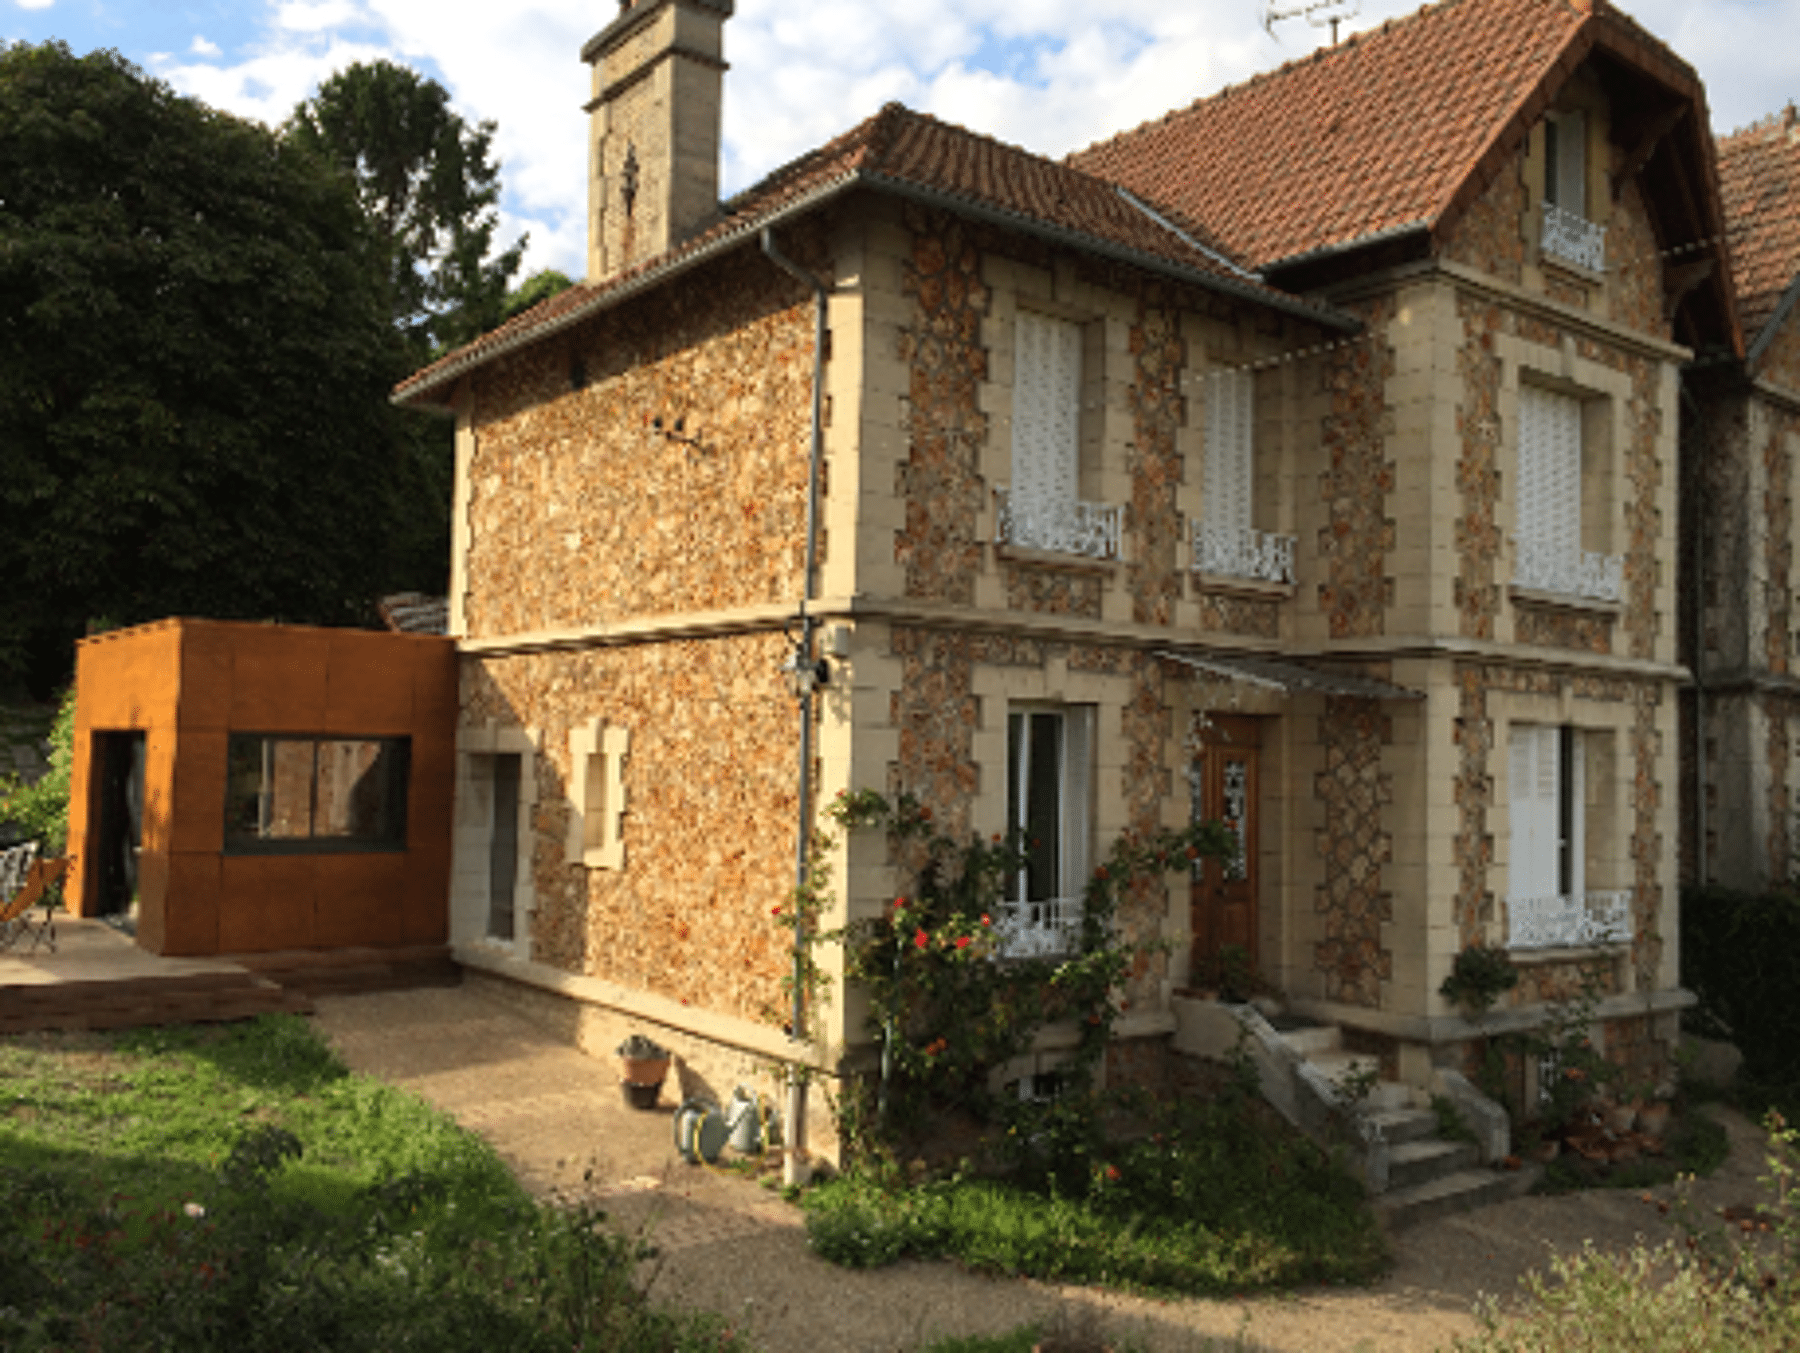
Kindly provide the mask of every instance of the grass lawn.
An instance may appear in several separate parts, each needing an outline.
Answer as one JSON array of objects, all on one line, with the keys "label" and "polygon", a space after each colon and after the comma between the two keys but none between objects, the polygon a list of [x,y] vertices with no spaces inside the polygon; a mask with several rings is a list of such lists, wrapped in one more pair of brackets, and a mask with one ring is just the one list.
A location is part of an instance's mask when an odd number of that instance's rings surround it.
[{"label": "grass lawn", "polygon": [[633,1284],[642,1246],[601,1227],[597,1211],[544,1209],[525,1195],[487,1145],[417,1099],[347,1070],[300,1018],[273,1015],[247,1023],[101,1034],[29,1035],[0,1039],[0,1348],[382,1349],[710,1350],[742,1347],[720,1321],[652,1308]]}]

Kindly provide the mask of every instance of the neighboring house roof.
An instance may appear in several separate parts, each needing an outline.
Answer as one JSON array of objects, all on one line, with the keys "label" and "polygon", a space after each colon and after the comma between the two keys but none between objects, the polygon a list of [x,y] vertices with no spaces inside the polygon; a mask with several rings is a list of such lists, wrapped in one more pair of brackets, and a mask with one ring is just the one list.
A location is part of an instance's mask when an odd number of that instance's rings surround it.
[{"label": "neighboring house roof", "polygon": [[1413,229],[1439,230],[1491,182],[1500,157],[1514,152],[1562,83],[1599,41],[1679,93],[1700,99],[1699,77],[1667,48],[1602,0],[1445,0],[1233,87],[1070,156],[1070,163],[1169,202],[1212,229],[1228,246],[1262,268]]},{"label": "neighboring house roof", "polygon": [[448,634],[448,598],[413,592],[404,592],[381,597],[377,604],[379,613],[385,625],[391,632],[436,635]]},{"label": "neighboring house roof", "polygon": [[760,232],[857,188],[897,194],[1040,236],[1224,293],[1256,301],[1344,332],[1359,327],[1353,317],[1269,286],[1172,209],[1154,205],[1088,173],[893,104],[848,132],[789,164],[722,206],[723,218],[699,236],[601,283],[583,283],[560,293],[407,379],[395,389],[397,403],[421,402],[485,362],[539,340],[730,249],[743,247]]},{"label": "neighboring house roof", "polygon": [[1733,272],[1743,322],[1754,353],[1794,305],[1800,290],[1800,115],[1791,103],[1784,111],[1717,141],[1718,162]]}]

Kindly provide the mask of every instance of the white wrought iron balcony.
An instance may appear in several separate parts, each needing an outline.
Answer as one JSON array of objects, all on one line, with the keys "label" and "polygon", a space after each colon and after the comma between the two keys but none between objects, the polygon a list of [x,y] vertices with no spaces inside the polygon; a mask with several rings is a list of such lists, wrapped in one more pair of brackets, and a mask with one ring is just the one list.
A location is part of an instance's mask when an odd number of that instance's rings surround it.
[{"label": "white wrought iron balcony", "polygon": [[1294,583],[1295,537],[1270,533],[1247,527],[1226,527],[1195,520],[1192,525],[1193,569],[1199,573],[1290,584]]},{"label": "white wrought iron balcony", "polygon": [[1004,485],[996,488],[999,543],[1021,548],[1110,560],[1119,558],[1123,512],[1120,506],[1073,500],[1052,500],[1015,498]]},{"label": "white wrought iron balcony", "polygon": [[1623,557],[1576,550],[1552,542],[1518,539],[1513,583],[1517,586],[1573,597],[1617,603],[1622,597]]},{"label": "white wrought iron balcony", "polygon": [[998,956],[1005,959],[1056,957],[1074,952],[1079,946],[1084,904],[1078,896],[1030,902],[1003,902],[994,929],[999,941]]},{"label": "white wrought iron balcony", "polygon": [[1589,221],[1580,215],[1547,202],[1542,207],[1541,249],[1546,254],[1594,272],[1604,272],[1605,246],[1605,228]]},{"label": "white wrought iron balcony", "polygon": [[1508,948],[1518,950],[1576,947],[1630,942],[1633,937],[1631,889],[1568,895],[1508,900]]}]

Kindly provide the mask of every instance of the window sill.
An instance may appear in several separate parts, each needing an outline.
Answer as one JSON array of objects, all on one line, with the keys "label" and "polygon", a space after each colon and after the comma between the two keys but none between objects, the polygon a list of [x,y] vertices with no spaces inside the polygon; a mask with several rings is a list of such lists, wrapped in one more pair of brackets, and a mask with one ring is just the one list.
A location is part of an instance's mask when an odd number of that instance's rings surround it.
[{"label": "window sill", "polygon": [[1297,584],[1234,575],[1194,572],[1189,575],[1195,593],[1230,594],[1266,600],[1290,600],[1297,594]]},{"label": "window sill", "polygon": [[1545,948],[1506,948],[1508,959],[1516,966],[1531,967],[1615,959],[1630,952],[1633,941],[1622,940],[1605,943]]},{"label": "window sill", "polygon": [[1122,561],[1118,559],[1108,559],[1067,552],[1020,547],[996,541],[992,546],[995,559],[1032,567],[1055,569],[1061,571],[1110,576],[1116,573]]},{"label": "window sill", "polygon": [[326,839],[284,839],[269,841],[227,841],[220,853],[227,856],[357,855],[368,854],[406,854],[409,848],[405,842],[376,842]]},{"label": "window sill", "polygon": [[1595,271],[1549,250],[1540,248],[1539,264],[1546,272],[1558,275],[1561,280],[1573,282],[1591,288],[1602,288],[1605,284],[1606,278],[1604,273]]},{"label": "window sill", "polygon": [[1541,609],[1553,609],[1612,619],[1623,614],[1623,603],[1600,598],[1555,592],[1509,584],[1509,595],[1514,604]]}]

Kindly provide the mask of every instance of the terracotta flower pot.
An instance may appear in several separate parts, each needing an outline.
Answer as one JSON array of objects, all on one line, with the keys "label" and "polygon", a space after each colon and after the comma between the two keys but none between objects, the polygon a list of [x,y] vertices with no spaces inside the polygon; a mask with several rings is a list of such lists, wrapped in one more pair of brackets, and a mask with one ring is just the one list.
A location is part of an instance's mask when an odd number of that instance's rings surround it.
[{"label": "terracotta flower pot", "polygon": [[661,1085],[666,1077],[671,1060],[668,1056],[656,1057],[628,1057],[621,1057],[621,1079],[627,1084],[639,1086]]}]

